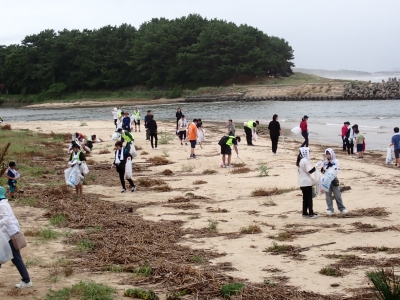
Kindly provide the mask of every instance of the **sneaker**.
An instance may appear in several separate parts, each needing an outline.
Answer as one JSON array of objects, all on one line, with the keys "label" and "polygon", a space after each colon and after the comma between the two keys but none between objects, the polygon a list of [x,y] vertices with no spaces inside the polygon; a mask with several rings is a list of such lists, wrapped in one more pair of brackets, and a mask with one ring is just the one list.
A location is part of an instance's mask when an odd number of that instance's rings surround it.
[{"label": "sneaker", "polygon": [[309,215],[308,214],[304,215],[303,213],[302,218],[309,218]]},{"label": "sneaker", "polygon": [[131,188],[131,192],[135,192],[136,190],[136,186],[134,186]]},{"label": "sneaker", "polygon": [[313,214],[308,216],[310,217],[308,218],[314,219],[318,217],[318,215],[317,214]]},{"label": "sneaker", "polygon": [[226,168],[233,168],[233,166],[231,165],[227,165]]},{"label": "sneaker", "polygon": [[121,193],[125,193],[126,191],[126,189],[122,189],[121,192]]},{"label": "sneaker", "polygon": [[329,210],[327,210],[326,213],[327,216],[330,216],[334,214],[334,212]]},{"label": "sneaker", "polygon": [[33,286],[32,281],[28,282],[30,283],[26,283],[22,281],[21,282],[21,283],[15,285],[15,287],[23,289],[21,288],[29,288]]},{"label": "sneaker", "polygon": [[278,154],[275,153],[272,155],[276,156]]},{"label": "sneaker", "polygon": [[348,213],[346,209],[345,209],[341,211],[341,214],[346,215]]},{"label": "sneaker", "polygon": [[156,147],[153,149],[158,150],[158,148]]}]

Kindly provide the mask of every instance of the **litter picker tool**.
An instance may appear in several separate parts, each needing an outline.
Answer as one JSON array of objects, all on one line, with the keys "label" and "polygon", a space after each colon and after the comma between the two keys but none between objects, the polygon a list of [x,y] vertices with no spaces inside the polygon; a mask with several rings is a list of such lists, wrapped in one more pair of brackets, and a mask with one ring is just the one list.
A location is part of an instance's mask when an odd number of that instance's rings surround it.
[{"label": "litter picker tool", "polygon": [[285,140],[283,135],[282,137],[282,140],[285,153],[286,154]]}]

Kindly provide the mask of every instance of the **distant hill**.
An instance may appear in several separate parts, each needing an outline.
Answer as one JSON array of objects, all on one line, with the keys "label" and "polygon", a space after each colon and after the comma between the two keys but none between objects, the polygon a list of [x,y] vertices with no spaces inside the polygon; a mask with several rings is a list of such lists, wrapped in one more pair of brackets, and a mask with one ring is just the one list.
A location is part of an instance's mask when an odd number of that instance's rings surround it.
[{"label": "distant hill", "polygon": [[372,72],[374,73],[352,70],[331,70],[315,69],[297,68],[293,68],[294,73],[298,72],[315,75],[322,77],[334,79],[357,80],[379,82],[382,80],[386,80],[391,77],[395,77],[400,78],[400,71],[395,70],[378,72]]}]

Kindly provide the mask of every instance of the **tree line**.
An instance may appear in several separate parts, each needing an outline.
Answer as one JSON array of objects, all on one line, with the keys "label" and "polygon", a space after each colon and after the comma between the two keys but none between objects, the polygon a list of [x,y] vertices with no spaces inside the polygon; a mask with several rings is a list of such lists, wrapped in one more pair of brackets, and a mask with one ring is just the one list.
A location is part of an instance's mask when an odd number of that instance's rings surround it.
[{"label": "tree line", "polygon": [[93,30],[69,30],[57,31],[48,29],[36,34],[26,36],[19,45],[0,46],[0,85],[11,94],[42,94],[55,97],[64,93],[82,90],[111,89],[140,85],[144,85],[148,88],[167,87],[194,84],[198,86],[217,85],[236,76],[269,74],[285,76],[291,74],[293,50],[285,39],[268,35],[253,27],[215,19],[210,20],[194,14],[172,20],[155,18],[142,24],[138,29],[125,23],[120,26],[107,26]]}]

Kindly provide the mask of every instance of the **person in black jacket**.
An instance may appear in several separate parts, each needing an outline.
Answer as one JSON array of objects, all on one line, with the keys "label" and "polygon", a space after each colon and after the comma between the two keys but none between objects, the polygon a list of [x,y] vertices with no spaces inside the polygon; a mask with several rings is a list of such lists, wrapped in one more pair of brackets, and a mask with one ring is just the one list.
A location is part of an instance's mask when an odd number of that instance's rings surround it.
[{"label": "person in black jacket", "polygon": [[[157,132],[157,124],[155,120],[153,115],[150,115],[150,120],[147,125],[147,127],[150,133],[151,145],[153,149],[158,149],[157,146],[158,141]],[[153,141],[153,137],[155,140],[155,146],[154,148]]]},{"label": "person in black jacket", "polygon": [[178,108],[176,114],[176,134],[178,134],[178,123],[181,118],[183,114],[180,108]]},{"label": "person in black jacket", "polygon": [[[122,189],[121,193],[125,193],[126,192],[125,179],[125,169],[128,157],[132,158],[132,157],[129,153],[125,147],[124,149],[122,142],[119,141],[115,143],[116,150],[115,153],[115,159],[112,166],[116,165],[116,169],[119,175],[120,180],[122,187]],[[131,187],[131,192],[133,192],[137,189],[133,182],[132,179],[127,179]]]},{"label": "person in black jacket", "polygon": [[272,152],[276,155],[279,138],[280,135],[283,135],[283,133],[281,129],[280,124],[278,121],[278,115],[276,114],[273,115],[273,120],[269,123],[268,127],[272,144]]}]

